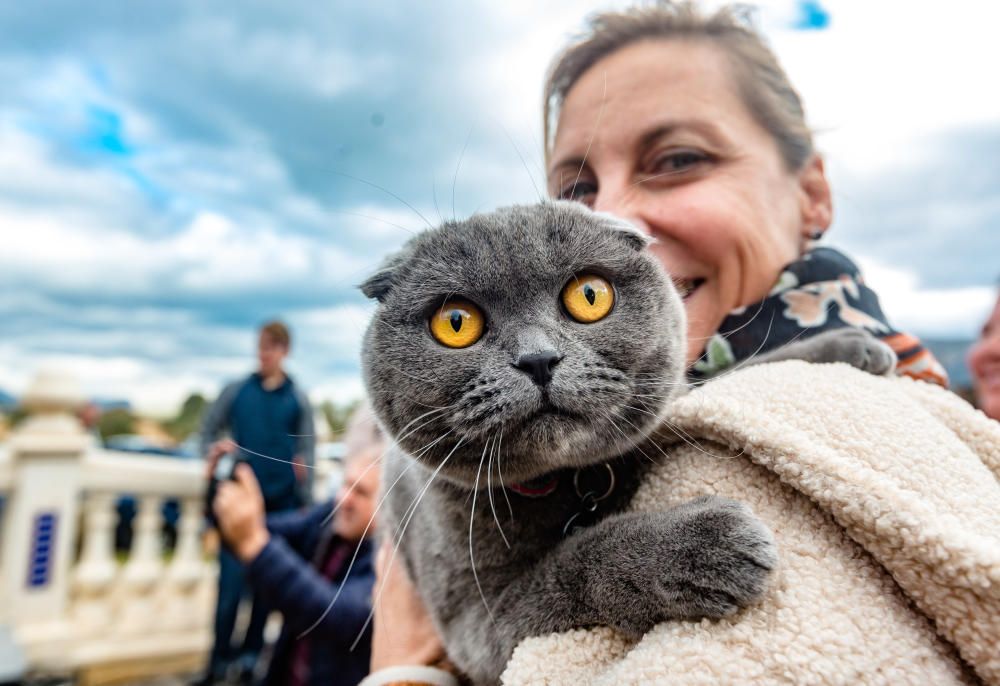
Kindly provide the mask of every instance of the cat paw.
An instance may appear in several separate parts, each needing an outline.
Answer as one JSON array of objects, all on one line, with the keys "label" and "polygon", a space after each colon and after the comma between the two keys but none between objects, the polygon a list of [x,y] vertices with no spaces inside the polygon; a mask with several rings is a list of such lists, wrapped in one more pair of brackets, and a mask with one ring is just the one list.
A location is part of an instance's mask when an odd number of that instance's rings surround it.
[{"label": "cat paw", "polygon": [[641,636],[663,620],[717,618],[728,616],[759,599],[767,589],[768,581],[778,561],[777,551],[771,531],[742,503],[717,496],[703,496],[664,513],[647,514],[644,518],[618,530],[619,544],[613,559],[605,560],[600,582],[592,585],[594,604],[603,606],[603,622],[633,636]]},{"label": "cat paw", "polygon": [[659,580],[659,589],[669,616],[692,618],[717,618],[731,615],[760,598],[766,590],[769,578],[778,561],[777,550],[772,533],[742,502],[715,496],[703,496],[672,510],[675,517],[671,534],[675,536],[673,564],[664,570]]},{"label": "cat paw", "polygon": [[877,375],[888,375],[896,368],[897,358],[895,352],[885,343],[866,330],[855,328],[844,328],[836,331],[829,341],[830,361],[836,361],[845,362],[863,371]]}]

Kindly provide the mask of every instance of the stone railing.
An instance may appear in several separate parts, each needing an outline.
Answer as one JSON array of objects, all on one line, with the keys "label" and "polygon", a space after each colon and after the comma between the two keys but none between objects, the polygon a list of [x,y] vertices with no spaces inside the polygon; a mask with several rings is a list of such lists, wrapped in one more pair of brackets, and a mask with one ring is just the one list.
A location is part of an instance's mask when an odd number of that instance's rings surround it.
[{"label": "stone railing", "polygon": [[[4,501],[0,523],[0,628],[6,627],[33,673],[76,673],[83,682],[120,681],[123,674],[185,670],[200,667],[210,643],[216,567],[203,551],[201,537],[204,488],[203,466],[198,462],[100,450],[71,414],[82,396],[63,377],[41,376],[23,400],[32,413],[0,452],[0,496]],[[131,547],[122,560],[115,552],[116,504],[123,493],[133,496],[137,504]],[[166,498],[179,502],[176,545],[168,552],[163,546],[161,507]]]}]

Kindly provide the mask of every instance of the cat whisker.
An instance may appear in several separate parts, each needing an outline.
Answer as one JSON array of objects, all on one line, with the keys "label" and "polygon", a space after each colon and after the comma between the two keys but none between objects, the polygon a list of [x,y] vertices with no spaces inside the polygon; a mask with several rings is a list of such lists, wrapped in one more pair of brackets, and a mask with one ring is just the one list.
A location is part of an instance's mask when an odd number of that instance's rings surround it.
[{"label": "cat whisker", "polygon": [[433,224],[418,210],[411,204],[397,194],[380,185],[361,178],[357,177],[341,172],[328,169],[328,173],[350,179],[369,186],[388,195],[407,207],[425,222],[430,229],[435,228]]},{"label": "cat whisker", "polygon": [[[441,435],[413,453],[414,457],[418,458],[424,454],[439,442],[454,431],[450,430]],[[321,522],[320,527],[327,525],[334,517],[340,506],[340,501],[331,510],[331,511]],[[368,472],[375,465],[380,464],[385,456],[385,451],[368,467],[363,471],[362,476]],[[360,478],[348,491],[349,494],[360,480]],[[408,470],[411,465],[410,464],[404,472]]]},{"label": "cat whisker", "polygon": [[[654,415],[651,411],[647,413],[658,418],[661,424],[665,424],[668,428],[684,442],[708,456],[720,459],[729,459],[730,456],[717,455],[700,446],[693,437],[678,426],[669,421],[667,416]],[[664,457],[669,457],[656,440],[649,441]],[[635,398],[640,404],[649,409],[645,402],[638,398]],[[745,452],[741,449],[740,453],[734,457],[742,456]],[[637,408],[632,407],[638,411],[642,411]],[[625,407],[630,407],[626,404]]]},{"label": "cat whisker", "polygon": [[[465,437],[461,438],[433,472],[428,480],[416,497],[410,507],[404,512],[392,551],[386,565],[386,569],[391,566],[397,554],[406,530],[416,511],[423,496],[429,489],[434,480],[451,457],[464,441]],[[385,589],[386,580],[384,579],[375,597],[372,608],[368,615],[366,620],[350,648],[352,652],[363,636],[374,615],[375,608],[378,604]]]},{"label": "cat whisker", "polygon": [[544,202],[546,198],[539,190],[534,177],[529,168],[519,148],[507,130],[499,121],[494,121],[504,133],[514,149],[524,168],[535,191],[538,198],[539,202]]},{"label": "cat whisker", "polygon": [[[655,462],[652,458],[647,455],[638,444],[619,427],[615,423],[613,418],[608,412],[602,412],[602,413],[609,423],[632,447],[640,452],[647,461],[651,462]],[[635,428],[633,425],[622,418],[625,421]]]},{"label": "cat whisker", "polygon": [[[489,503],[493,517],[502,539],[508,550],[511,547],[500,523],[495,509],[492,485],[491,484],[491,478],[493,455],[492,435],[487,444],[490,448],[489,453],[489,459],[487,465],[487,491],[489,498]],[[486,449],[484,445],[484,451]]]},{"label": "cat whisker", "polygon": [[[483,465],[483,458],[481,458],[473,490],[472,503],[470,512],[469,527],[469,551],[472,574],[483,604],[492,623],[496,625],[492,611],[487,601],[481,585],[475,563],[473,544],[473,534],[476,511],[476,499],[478,492],[478,486]],[[485,458],[485,449],[483,455]]]},{"label": "cat whisker", "polygon": [[[376,518],[379,511],[388,498],[392,490],[415,463],[411,462],[406,466],[380,499],[362,534],[361,538],[354,552],[344,577],[345,579],[349,577],[367,535]],[[301,639],[313,631],[328,615],[335,605],[340,596],[342,591],[346,584],[341,584],[337,589],[332,600],[324,611],[312,624],[299,634],[296,638]]]},{"label": "cat whisker", "polygon": [[304,468],[311,469],[317,469],[317,466],[291,460],[288,460],[271,456],[254,451],[233,441],[233,444],[240,450],[258,457],[281,463],[292,465],[299,465]]},{"label": "cat whisker", "polygon": [[363,218],[379,222],[394,227],[406,232],[411,235],[416,235],[417,232],[409,228],[388,220],[375,216],[362,213],[344,210],[339,210],[329,209],[331,213]]},{"label": "cat whisker", "polygon": [[[691,382],[691,387],[697,387],[703,385],[709,381],[723,378],[747,366],[753,365],[756,357],[768,342],[774,319],[774,313],[772,312],[771,319],[762,341],[754,351],[742,361],[727,368],[715,375],[707,378]],[[802,329],[787,341],[782,341],[782,346],[788,345],[800,339],[808,330]]]},{"label": "cat whisker", "polygon": [[405,425],[400,431],[400,436],[395,439],[396,444],[400,444],[403,440],[413,433],[433,422],[437,417],[432,416],[430,419],[408,432],[407,429],[415,422],[429,415],[439,414],[454,406],[448,406],[441,408],[436,408],[419,416]]},{"label": "cat whisker", "polygon": [[443,224],[444,220],[439,207],[436,191],[436,185],[435,181],[432,176],[432,196],[434,207],[439,219],[439,224]]},{"label": "cat whisker", "polygon": [[[663,419],[663,424],[668,428],[679,438],[691,447],[705,455],[717,459],[731,459],[742,456],[746,451],[742,448],[739,453],[735,455],[720,455],[707,450],[696,441],[680,427],[671,422],[667,419]],[[658,444],[654,442],[661,451],[663,451]]]},{"label": "cat whisker", "polygon": [[501,424],[499,439],[497,445],[497,465],[498,475],[502,486],[502,490],[509,512],[509,518],[512,524],[514,523],[514,515],[512,505],[510,501],[505,482],[501,470],[502,454],[501,452],[504,426]]},{"label": "cat whisker", "polygon": [[571,189],[569,197],[571,198],[575,197],[575,191],[578,184],[594,141],[598,132],[601,122],[606,104],[607,88],[607,75],[605,72],[604,77],[604,89],[600,106],[593,131],[582,159],[575,179]]},{"label": "cat whisker", "polygon": [[[369,465],[364,470],[359,477],[351,486],[347,491],[345,495],[350,495],[368,472],[373,468],[381,466],[385,454],[384,450],[377,458],[373,459]],[[344,497],[340,501],[336,502],[334,506],[328,514],[323,519],[320,524],[321,529],[332,521],[344,500]]]},{"label": "cat whisker", "polygon": [[[380,361],[380,364],[401,374],[415,380],[434,386],[440,386],[437,380],[424,378],[413,374],[407,371],[383,361]],[[388,328],[395,330],[391,325],[387,325]]]}]

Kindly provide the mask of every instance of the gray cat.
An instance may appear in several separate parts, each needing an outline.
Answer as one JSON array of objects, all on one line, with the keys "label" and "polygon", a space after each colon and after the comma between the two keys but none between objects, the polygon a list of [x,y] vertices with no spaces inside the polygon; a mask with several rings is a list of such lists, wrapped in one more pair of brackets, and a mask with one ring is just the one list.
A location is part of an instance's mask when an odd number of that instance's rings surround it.
[{"label": "gray cat", "polygon": [[[383,531],[392,534],[454,662],[476,683],[496,683],[516,644],[524,637],[604,624],[637,638],[662,620],[726,616],[760,597],[777,559],[772,534],[742,503],[710,495],[659,513],[624,512],[643,476],[660,454],[656,435],[667,403],[685,389],[685,320],[683,302],[658,261],[646,249],[648,239],[625,223],[566,202],[548,202],[482,214],[417,235],[360,288],[380,302],[365,337],[362,369],[373,408],[395,443],[383,465]],[[766,361],[792,357],[823,361],[843,360],[880,373],[892,365],[891,351],[867,334],[845,329],[798,342],[769,354]]]}]

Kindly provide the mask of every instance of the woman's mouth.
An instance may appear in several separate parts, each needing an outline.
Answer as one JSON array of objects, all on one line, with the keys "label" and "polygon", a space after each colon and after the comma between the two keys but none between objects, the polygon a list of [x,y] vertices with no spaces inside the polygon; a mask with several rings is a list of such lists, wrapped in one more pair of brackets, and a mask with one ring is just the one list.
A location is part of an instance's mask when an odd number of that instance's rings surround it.
[{"label": "woman's mouth", "polygon": [[706,279],[702,277],[674,277],[673,281],[679,292],[683,300],[687,300],[693,293],[705,283]]}]

